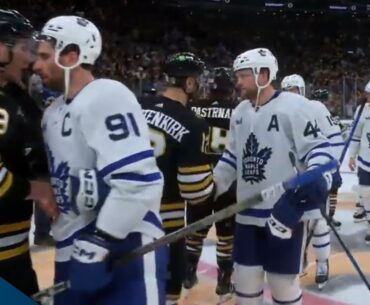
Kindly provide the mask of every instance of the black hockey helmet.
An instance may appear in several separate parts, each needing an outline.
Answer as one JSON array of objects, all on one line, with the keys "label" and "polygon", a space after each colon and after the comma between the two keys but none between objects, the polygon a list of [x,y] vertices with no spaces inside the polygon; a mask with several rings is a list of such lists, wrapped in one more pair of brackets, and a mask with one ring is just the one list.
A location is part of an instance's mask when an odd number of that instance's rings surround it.
[{"label": "black hockey helmet", "polygon": [[327,101],[329,98],[329,93],[327,89],[318,89],[314,91],[313,91],[312,95],[312,99],[317,100],[323,102]]},{"label": "black hockey helmet", "polygon": [[0,9],[0,41],[4,42],[9,48],[13,47],[17,39],[22,38],[28,38],[32,36],[34,32],[34,29],[29,20],[17,11],[15,10],[6,10]]},{"label": "black hockey helmet", "polygon": [[214,91],[229,91],[233,90],[234,86],[234,84],[232,76],[232,70],[231,68],[223,67],[215,67],[213,70],[213,81],[210,86],[210,89]]},{"label": "black hockey helmet", "polygon": [[198,57],[192,53],[186,52],[177,53],[169,56],[165,63],[164,70],[168,77],[181,78],[187,77],[198,76],[202,74],[205,67],[204,62]]}]

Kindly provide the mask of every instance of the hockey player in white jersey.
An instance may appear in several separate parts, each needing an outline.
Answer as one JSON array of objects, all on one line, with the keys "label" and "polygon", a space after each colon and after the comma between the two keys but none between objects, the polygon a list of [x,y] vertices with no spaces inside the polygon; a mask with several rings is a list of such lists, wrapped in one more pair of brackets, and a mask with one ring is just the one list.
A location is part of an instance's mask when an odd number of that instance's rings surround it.
[{"label": "hockey player in white jersey", "polygon": [[[328,281],[329,273],[330,240],[330,229],[324,218],[310,222],[310,234],[313,229],[312,244],[316,259],[316,272],[315,281],[319,288],[322,289]],[[328,138],[332,148],[333,153],[336,159],[339,160],[344,146],[344,144],[339,125],[332,117],[329,111],[323,103],[319,101],[311,100],[309,102],[314,113],[317,124],[322,133]],[[281,83],[281,88],[285,91],[287,91],[305,96],[305,83],[303,78],[297,74],[285,76]],[[341,178],[338,170],[333,176],[333,182],[330,194],[330,200],[329,217],[332,218],[334,214],[337,201],[337,197],[338,189],[341,184]]]},{"label": "hockey player in white jersey", "polygon": [[55,282],[70,280],[71,288],[55,297],[55,305],[133,305],[144,304],[163,305],[166,273],[166,249],[162,248],[135,259],[123,266],[114,266],[115,259],[163,235],[159,212],[163,183],[162,176],[157,166],[150,143],[148,128],[140,106],[132,92],[120,82],[107,79],[94,79],[91,69],[101,52],[102,42],[100,33],[94,24],[83,18],[75,16],[61,16],[49,20],[42,29],[38,51],[38,58],[34,65],[34,69],[49,88],[66,93],[48,107],[44,115],[42,126],[49,159],[52,182],[61,214],[53,226],[53,235],[57,242]]},{"label": "hockey player in white jersey", "polygon": [[[276,91],[271,83],[276,77],[278,69],[277,60],[268,49],[258,48],[241,53],[234,61],[234,68],[237,84],[244,99],[251,100],[241,102],[234,111],[231,120],[228,146],[213,172],[217,188],[217,195],[226,191],[236,178],[237,184],[237,201],[241,202],[251,195],[259,192],[265,188],[295,175],[297,171],[291,161],[294,158],[302,163],[309,170],[316,166],[327,162],[333,159],[328,141],[318,129],[306,98],[296,94]],[[295,191],[288,192],[280,198],[268,200],[237,214],[234,251],[237,305],[262,305],[265,272],[272,292],[273,304],[281,304],[298,305],[302,304],[302,293],[299,282],[306,231],[306,222],[301,220],[320,217],[319,204],[326,199],[331,183],[331,174],[320,175],[316,181]]]},{"label": "hockey player in white jersey", "polygon": [[[368,82],[364,89],[367,101],[363,107],[363,109],[349,146],[349,154],[350,158],[349,163],[349,168],[353,171],[357,168],[357,172],[359,180],[359,195],[366,213],[366,218],[369,224],[368,230],[365,239],[366,244],[370,245],[370,103],[370,82]],[[358,116],[361,106],[358,106],[354,116],[355,120]]]}]

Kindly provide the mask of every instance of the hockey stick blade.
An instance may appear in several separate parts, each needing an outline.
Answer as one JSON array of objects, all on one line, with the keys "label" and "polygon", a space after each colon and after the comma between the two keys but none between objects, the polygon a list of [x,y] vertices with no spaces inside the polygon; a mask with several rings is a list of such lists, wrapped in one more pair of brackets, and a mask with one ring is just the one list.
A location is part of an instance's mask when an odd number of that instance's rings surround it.
[{"label": "hockey stick blade", "polygon": [[[164,236],[150,243],[138,248],[118,259],[114,263],[115,266],[119,266],[132,260],[133,258],[144,255],[160,247],[173,242],[190,234],[198,231],[221,220],[229,217],[268,199],[280,197],[285,191],[298,188],[317,179],[318,175],[336,169],[338,165],[337,161],[333,160],[325,164],[303,173],[287,181],[278,183],[254,195],[249,197],[243,201],[225,208],[217,212],[174,232]],[[41,291],[33,295],[33,299],[39,302],[46,301],[57,294],[64,291],[70,287],[70,283],[67,281],[65,282],[61,282],[51,287]]]}]

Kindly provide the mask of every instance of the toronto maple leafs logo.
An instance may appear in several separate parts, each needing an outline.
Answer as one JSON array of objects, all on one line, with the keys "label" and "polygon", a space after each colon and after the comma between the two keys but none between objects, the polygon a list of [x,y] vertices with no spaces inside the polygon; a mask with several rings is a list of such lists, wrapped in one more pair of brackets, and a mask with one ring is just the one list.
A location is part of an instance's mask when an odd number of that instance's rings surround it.
[{"label": "toronto maple leafs logo", "polygon": [[57,204],[61,213],[67,213],[71,209],[71,205],[69,197],[69,190],[68,186],[69,176],[69,169],[68,162],[63,162],[56,164],[55,158],[52,153],[52,152],[48,146],[46,146],[46,150],[48,159],[49,169],[51,177],[51,182],[54,192]]},{"label": "toronto maple leafs logo", "polygon": [[244,149],[243,150],[242,176],[245,181],[252,184],[257,183],[265,179],[266,179],[265,174],[265,166],[270,158],[272,153],[272,148],[266,147],[260,150],[259,149],[259,144],[255,135],[251,133],[248,138]]}]

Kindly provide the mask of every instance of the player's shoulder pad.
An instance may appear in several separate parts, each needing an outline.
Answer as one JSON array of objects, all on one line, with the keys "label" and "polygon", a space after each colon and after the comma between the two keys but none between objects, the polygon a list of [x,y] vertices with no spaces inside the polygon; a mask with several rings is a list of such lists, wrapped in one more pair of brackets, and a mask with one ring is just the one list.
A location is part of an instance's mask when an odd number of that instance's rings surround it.
[{"label": "player's shoulder pad", "polygon": [[190,131],[190,133],[194,133],[203,132],[208,130],[208,124],[206,120],[202,117],[197,116],[191,109],[187,108],[186,109],[186,114],[183,118],[183,123]]},{"label": "player's shoulder pad", "polygon": [[242,113],[251,109],[253,109],[253,107],[252,103],[248,100],[243,100],[236,106],[232,114],[231,120],[232,119],[241,115]]},{"label": "player's shoulder pad", "polygon": [[139,104],[135,96],[132,91],[121,82],[109,79],[96,79],[90,83],[84,88],[80,92],[80,93],[76,98],[85,100],[81,103],[81,107],[91,107],[96,106],[101,108],[109,105],[120,104]]}]

